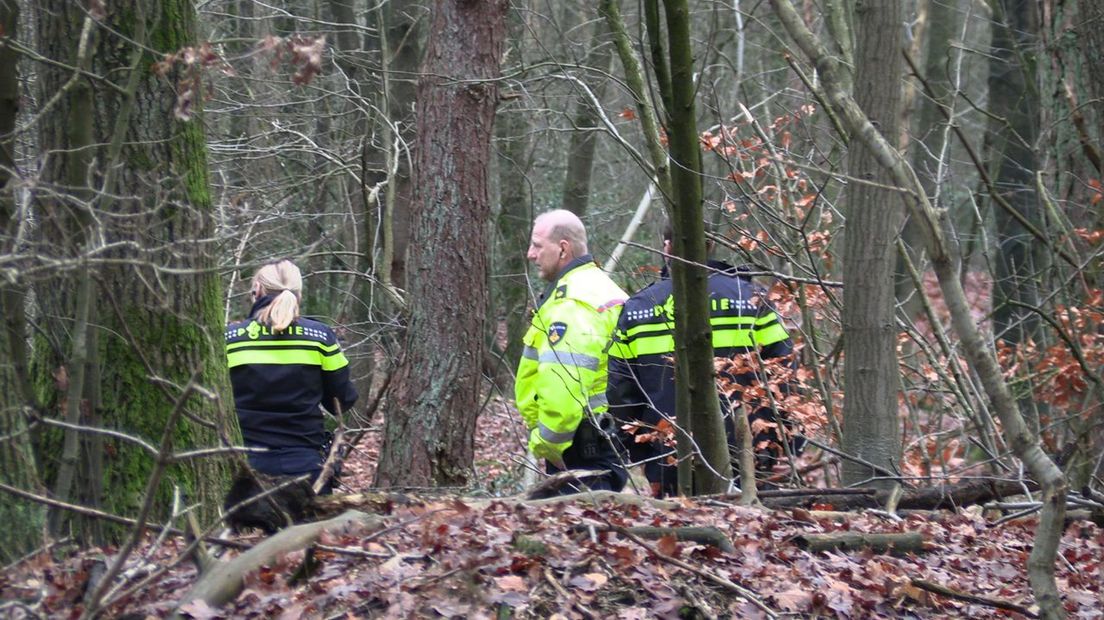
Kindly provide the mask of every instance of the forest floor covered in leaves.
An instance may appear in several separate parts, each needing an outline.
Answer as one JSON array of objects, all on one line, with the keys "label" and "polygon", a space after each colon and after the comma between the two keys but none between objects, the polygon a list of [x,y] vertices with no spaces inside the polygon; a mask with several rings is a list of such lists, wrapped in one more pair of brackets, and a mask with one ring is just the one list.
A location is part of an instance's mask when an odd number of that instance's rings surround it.
[{"label": "forest floor covered in leaves", "polygon": [[[304,551],[291,552],[244,576],[244,589],[233,601],[217,610],[199,600],[181,607],[184,617],[201,618],[436,618],[693,618],[834,617],[971,618],[1030,617],[1033,605],[1025,569],[1036,522],[1029,517],[996,525],[977,508],[899,518],[862,511],[842,522],[802,509],[768,511],[742,507],[726,499],[678,500],[673,508],[650,503],[591,506],[581,503],[532,505],[513,498],[489,499],[489,495],[519,491],[523,430],[507,402],[495,398],[481,420],[476,449],[481,488],[458,495],[425,496],[425,501],[393,506],[383,528],[348,527],[323,534],[313,554],[316,565],[308,577],[294,578],[304,561]],[[79,617],[91,573],[117,550],[108,548],[37,554],[0,574],[0,617]],[[127,591],[157,569],[173,566],[109,608],[108,617],[157,618],[169,616],[198,577],[193,563],[179,560],[185,541],[170,537],[155,545],[153,537],[131,557],[117,592]],[[1057,573],[1067,609],[1074,618],[1104,618],[1104,530],[1088,522],[1075,522],[1063,536]],[[869,551],[812,553],[793,543],[796,536],[849,530],[856,532],[920,532],[925,539],[923,552],[900,555],[876,554]],[[627,533],[626,527],[713,526],[733,543],[731,552],[669,536],[649,541]],[[379,436],[362,441],[348,462],[342,482],[353,492],[370,486]],[[1018,612],[934,594],[919,586],[923,581],[1007,603]],[[240,551],[227,551],[220,560],[227,561]],[[255,544],[260,536],[239,538]]]}]

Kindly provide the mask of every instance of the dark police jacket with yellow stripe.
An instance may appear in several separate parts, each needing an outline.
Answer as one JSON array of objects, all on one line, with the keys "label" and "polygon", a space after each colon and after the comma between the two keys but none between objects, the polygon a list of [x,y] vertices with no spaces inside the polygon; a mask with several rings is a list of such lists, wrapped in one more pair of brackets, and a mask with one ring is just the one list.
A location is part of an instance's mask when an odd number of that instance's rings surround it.
[{"label": "dark police jacket with yellow stripe", "polygon": [[338,402],[343,411],[353,406],[359,395],[350,380],[348,362],[332,329],[321,322],[300,317],[281,333],[276,333],[255,319],[257,313],[272,301],[272,295],[258,300],[245,320],[229,324],[225,332],[227,357],[237,413],[245,445],[253,447],[282,448],[296,447],[321,448],[325,442],[323,418],[318,408],[320,404],[334,414]]},{"label": "dark police jacket with yellow stripe", "polygon": [[[665,278],[645,288],[627,300],[620,316],[609,353],[609,373],[607,393],[611,414],[623,421],[640,421],[652,426],[665,416],[673,421],[675,417],[674,312],[673,287],[671,279]],[[710,320],[715,357],[731,356],[759,349],[762,358],[782,357],[792,353],[792,343],[778,316],[766,301],[766,292],[729,264],[718,261],[709,261],[709,267],[715,271],[709,276]],[[737,381],[746,384],[750,377],[736,377]],[[727,413],[727,405],[722,398],[722,410]]]}]

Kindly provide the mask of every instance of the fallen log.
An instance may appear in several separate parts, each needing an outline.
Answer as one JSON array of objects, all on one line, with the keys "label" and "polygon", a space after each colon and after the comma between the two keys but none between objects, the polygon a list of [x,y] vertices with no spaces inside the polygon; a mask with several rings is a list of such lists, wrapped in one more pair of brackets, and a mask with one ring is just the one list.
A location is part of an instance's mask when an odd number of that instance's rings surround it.
[{"label": "fallen log", "polygon": [[924,551],[922,535],[917,532],[887,533],[836,532],[823,534],[805,534],[793,537],[790,541],[801,549],[814,552],[841,551],[849,551],[868,549],[876,553],[920,553]]},{"label": "fallen log", "polygon": [[641,538],[649,540],[657,540],[666,536],[673,535],[677,540],[693,542],[714,547],[726,553],[734,553],[735,549],[728,537],[718,528],[710,526],[685,526],[663,527],[641,526],[621,528],[603,525],[578,524],[571,529],[577,532],[585,532],[592,528],[596,531],[606,532],[608,531],[617,532],[621,530],[627,531]]},{"label": "fallen log", "polygon": [[[948,509],[986,503],[993,500],[1022,494],[1026,485],[1028,489],[1037,489],[1037,485],[1029,481],[1023,482],[1015,480],[970,480],[959,484],[905,489],[897,505],[899,510],[925,510]],[[832,494],[837,490],[825,489],[823,493],[792,497],[765,497],[760,493],[762,503],[768,508],[781,509],[801,506],[830,505],[832,510],[841,511],[883,507],[889,496],[889,491],[848,495]],[[861,489],[850,489],[857,492]]]},{"label": "fallen log", "polygon": [[290,527],[279,532],[229,561],[212,566],[179,602],[174,618],[181,618],[180,613],[185,606],[201,601],[206,607],[216,608],[236,598],[241,591],[247,574],[271,562],[279,555],[303,549],[313,543],[323,532],[336,530],[356,525],[378,530],[384,522],[383,518],[354,511],[349,511],[329,520],[303,524]]}]

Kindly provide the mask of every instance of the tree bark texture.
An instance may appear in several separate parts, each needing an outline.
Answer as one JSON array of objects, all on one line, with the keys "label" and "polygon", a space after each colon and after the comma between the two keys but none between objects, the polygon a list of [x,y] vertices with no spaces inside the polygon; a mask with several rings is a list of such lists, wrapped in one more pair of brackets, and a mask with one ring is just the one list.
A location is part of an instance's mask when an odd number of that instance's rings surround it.
[{"label": "tree bark texture", "polygon": [[701,151],[696,123],[694,64],[691,45],[689,8],[686,0],[664,0],[668,44],[670,52],[671,94],[663,99],[670,101],[668,133],[672,165],[671,178],[673,191],[670,211],[674,234],[674,254],[688,262],[673,260],[671,268],[677,318],[675,322],[675,354],[679,377],[677,407],[685,405],[690,414],[691,434],[700,453],[694,467],[693,492],[700,494],[719,493],[727,489],[731,473],[729,452],[716,389],[709,307],[708,272],[703,266],[707,261],[701,179]]},{"label": "tree bark texture", "polygon": [[[7,438],[0,442],[0,482],[31,491],[40,491],[36,461],[31,446],[25,414],[33,405],[27,379],[27,331],[25,286],[5,280],[0,286],[0,350],[6,355],[0,362],[0,436]],[[11,180],[15,166],[13,133],[19,108],[20,94],[17,69],[18,56],[11,43],[15,40],[19,19],[19,6],[15,0],[0,0],[0,120],[0,253],[13,253],[18,250],[16,236],[20,222],[16,209],[17,201]],[[9,563],[39,545],[45,512],[41,506],[5,493],[0,493],[0,523],[7,524],[0,533],[0,562]]]},{"label": "tree bark texture", "polygon": [[467,483],[473,465],[474,429],[478,415],[484,336],[484,310],[487,305],[489,199],[487,185],[500,59],[505,39],[505,0],[479,2],[448,0],[433,4],[433,20],[417,98],[418,127],[413,232],[408,274],[410,309],[405,356],[398,370],[392,406],[388,414],[376,483],[383,485],[454,485]]},{"label": "tree bark texture", "polygon": [[[47,163],[41,172],[45,187],[62,188],[79,200],[62,200],[47,192],[42,193],[43,243],[65,258],[92,251],[115,262],[71,276],[59,274],[36,284],[46,334],[36,342],[35,371],[38,392],[59,411],[77,397],[81,423],[103,425],[156,443],[183,387],[198,370],[200,386],[230,402],[222,341],[221,284],[216,274],[204,131],[198,116],[203,95],[197,67],[177,61],[159,75],[152,64],[196,42],[195,9],[187,0],[134,0],[110,3],[102,20],[93,24],[87,52],[87,69],[104,79],[74,78],[71,70],[45,65],[38,70],[42,101],[59,92],[60,99],[39,124],[39,143]],[[154,463],[149,454],[118,440],[85,440],[77,490],[105,488],[100,507],[115,513],[133,513],[144,499],[141,494]],[[209,518],[215,515],[227,475],[227,465],[215,459],[198,459],[170,467],[154,501],[164,510],[175,485]],[[178,449],[216,446],[229,437],[237,425],[227,407],[207,398],[192,397],[185,410],[192,419],[177,423],[171,445]],[[53,59],[72,65],[87,12],[73,2],[50,0],[39,14],[39,38]],[[79,374],[64,355],[80,283],[88,283],[94,307],[89,325],[85,389],[65,391],[57,373]],[[45,436],[40,455],[49,464],[55,440]],[[97,502],[98,498],[82,494],[80,501]]]},{"label": "tree bark texture", "polygon": [[935,211],[914,171],[864,114],[852,97],[840,87],[837,62],[804,24],[789,0],[771,0],[776,12],[788,33],[821,74],[826,97],[855,140],[860,141],[875,154],[879,163],[892,171],[894,184],[911,191],[900,194],[910,212],[921,222],[926,244],[953,326],[962,344],[962,350],[984,389],[990,408],[1000,417],[1006,442],[1040,486],[1043,505],[1032,551],[1028,560],[1028,577],[1043,618],[1065,618],[1065,613],[1054,576],[1054,565],[1063,529],[1068,486],[1064,474],[1042,449],[1038,434],[1032,432],[1018,408],[988,340],[983,336],[971,314],[959,276],[958,247],[948,242],[953,229],[945,211]]},{"label": "tree bark texture", "polygon": [[[854,181],[849,185],[844,246],[844,281],[843,338],[846,345],[844,369],[846,386],[842,450],[891,471],[897,471],[901,459],[898,416],[895,303],[893,280],[896,253],[895,240],[903,213],[897,192]],[[896,136],[900,118],[904,6],[900,3],[862,0],[856,4],[855,101],[885,136]],[[893,185],[892,177],[866,145],[853,140],[848,156],[848,171],[851,177],[883,186]],[[844,485],[859,483],[875,475],[870,468],[845,460],[842,467]]]}]

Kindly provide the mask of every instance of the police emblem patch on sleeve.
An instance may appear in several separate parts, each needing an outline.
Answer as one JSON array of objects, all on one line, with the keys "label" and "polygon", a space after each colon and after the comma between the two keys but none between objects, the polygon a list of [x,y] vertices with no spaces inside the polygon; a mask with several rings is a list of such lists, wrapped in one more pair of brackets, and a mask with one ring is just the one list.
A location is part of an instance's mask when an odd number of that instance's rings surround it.
[{"label": "police emblem patch on sleeve", "polygon": [[553,322],[548,329],[548,341],[550,345],[554,345],[563,339],[566,333],[567,327],[566,323],[560,322]]}]

